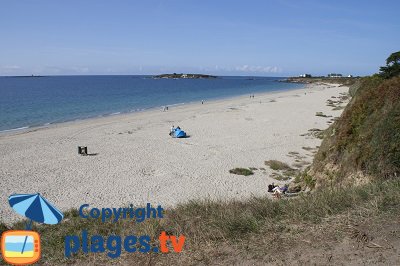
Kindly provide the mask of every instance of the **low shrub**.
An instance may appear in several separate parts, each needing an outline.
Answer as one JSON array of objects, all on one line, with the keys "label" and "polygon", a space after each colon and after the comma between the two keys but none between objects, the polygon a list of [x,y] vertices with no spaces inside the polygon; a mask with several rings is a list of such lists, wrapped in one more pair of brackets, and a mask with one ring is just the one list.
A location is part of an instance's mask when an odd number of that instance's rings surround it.
[{"label": "low shrub", "polygon": [[242,175],[247,176],[252,175],[255,173],[251,170],[246,168],[235,168],[230,170],[229,169],[229,173],[235,174],[238,175]]}]

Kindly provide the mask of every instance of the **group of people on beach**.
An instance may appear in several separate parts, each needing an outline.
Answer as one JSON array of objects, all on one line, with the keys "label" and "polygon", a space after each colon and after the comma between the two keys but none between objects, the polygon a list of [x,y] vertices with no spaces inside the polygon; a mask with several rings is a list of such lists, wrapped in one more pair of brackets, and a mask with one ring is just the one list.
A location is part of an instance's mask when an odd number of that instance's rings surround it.
[{"label": "group of people on beach", "polygon": [[[162,111],[164,112],[169,110],[169,107],[167,106],[163,106]],[[203,105],[204,104],[204,100],[201,100],[201,104]],[[254,94],[253,97],[254,99]]]}]

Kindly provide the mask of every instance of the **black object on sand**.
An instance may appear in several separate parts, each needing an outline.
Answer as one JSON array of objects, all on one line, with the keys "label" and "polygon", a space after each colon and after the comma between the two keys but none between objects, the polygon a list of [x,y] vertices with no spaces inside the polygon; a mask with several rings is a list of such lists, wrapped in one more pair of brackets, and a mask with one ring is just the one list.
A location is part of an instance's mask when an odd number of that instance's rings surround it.
[{"label": "black object on sand", "polygon": [[87,148],[87,146],[78,146],[78,154],[83,155],[88,155]]}]

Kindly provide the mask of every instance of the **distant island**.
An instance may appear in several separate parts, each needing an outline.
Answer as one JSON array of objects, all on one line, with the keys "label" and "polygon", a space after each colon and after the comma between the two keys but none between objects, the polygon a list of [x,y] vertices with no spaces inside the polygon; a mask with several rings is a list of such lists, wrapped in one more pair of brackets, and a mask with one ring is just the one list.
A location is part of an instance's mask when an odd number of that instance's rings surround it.
[{"label": "distant island", "polygon": [[44,77],[46,76],[36,75],[25,75],[21,76],[5,76],[3,77],[18,78],[39,78]]},{"label": "distant island", "polygon": [[206,79],[217,78],[217,76],[208,75],[202,74],[187,74],[179,73],[181,74],[174,73],[172,74],[164,74],[153,76],[154,79],[158,79],[162,78],[167,79]]}]

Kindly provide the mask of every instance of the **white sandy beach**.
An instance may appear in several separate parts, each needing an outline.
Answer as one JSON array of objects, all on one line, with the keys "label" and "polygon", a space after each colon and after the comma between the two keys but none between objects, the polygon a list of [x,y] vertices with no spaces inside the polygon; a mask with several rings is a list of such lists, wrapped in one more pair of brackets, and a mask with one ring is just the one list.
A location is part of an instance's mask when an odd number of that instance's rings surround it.
[{"label": "white sandy beach", "polygon": [[[86,203],[94,207],[122,207],[130,203],[140,205],[148,202],[166,207],[193,199],[240,199],[268,194],[267,185],[273,182],[283,184],[268,176],[273,172],[263,162],[274,159],[293,164],[295,158],[287,156],[289,152],[298,152],[306,157],[305,161],[312,162],[312,153],[301,148],[318,146],[322,140],[302,135],[312,128],[326,129],[329,118],[315,116],[316,112],[339,117],[341,110],[335,111],[326,104],[326,100],[348,91],[348,88],[329,85],[309,85],[304,89],[258,95],[253,100],[246,96],[223,100],[172,107],[167,113],[157,110],[65,123],[28,131],[0,134],[0,177],[1,183],[0,220],[9,223],[19,218],[8,205],[7,197],[14,193],[40,193],[63,211]],[[230,175],[229,170],[236,167],[253,167],[266,169],[257,171],[251,176]],[[172,125],[179,126],[189,134],[191,138],[173,139],[167,134]],[[77,145],[88,146],[88,153],[98,153],[94,156],[81,156],[77,154]]]}]

